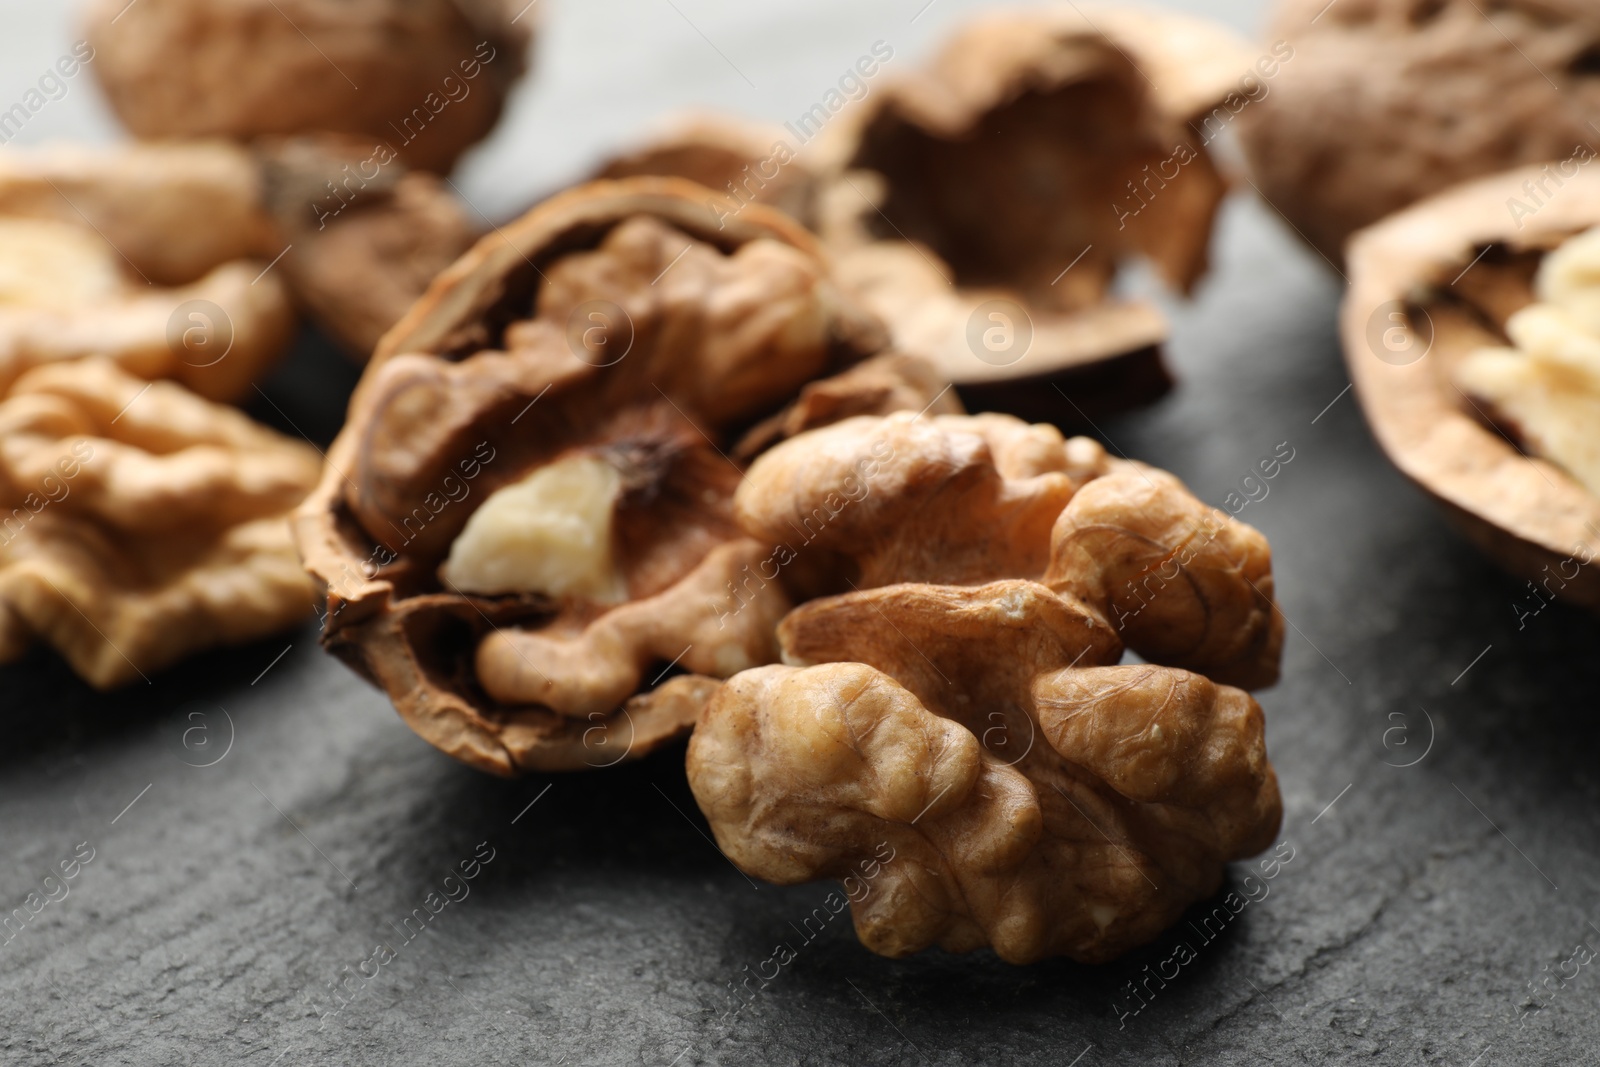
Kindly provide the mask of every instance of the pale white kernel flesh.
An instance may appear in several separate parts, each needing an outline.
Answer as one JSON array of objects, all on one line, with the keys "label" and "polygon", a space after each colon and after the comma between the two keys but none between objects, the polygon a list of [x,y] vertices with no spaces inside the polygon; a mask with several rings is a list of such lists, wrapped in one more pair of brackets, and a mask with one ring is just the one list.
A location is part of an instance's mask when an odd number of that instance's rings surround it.
[{"label": "pale white kernel flesh", "polygon": [[614,513],[623,483],[620,471],[597,455],[579,452],[536,469],[519,481],[495,491],[477,508],[453,543],[438,575],[447,588],[466,593],[493,595],[522,593],[581,598],[600,603],[616,603],[626,599],[626,585],[614,558]]}]

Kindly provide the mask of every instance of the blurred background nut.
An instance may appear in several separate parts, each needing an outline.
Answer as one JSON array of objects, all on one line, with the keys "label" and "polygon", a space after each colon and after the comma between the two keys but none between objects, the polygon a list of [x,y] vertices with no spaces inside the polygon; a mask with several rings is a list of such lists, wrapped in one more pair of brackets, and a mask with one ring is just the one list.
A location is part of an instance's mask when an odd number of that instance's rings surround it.
[{"label": "blurred background nut", "polygon": [[[155,288],[128,272],[128,261],[89,226],[48,219],[0,217],[0,390],[32,367],[94,355],[108,356],[129,372],[146,379],[173,378],[211,400],[237,400],[282,353],[293,336],[294,311],[280,279],[260,276],[266,264],[254,261],[230,261],[215,267],[193,282],[177,288]],[[227,335],[223,359],[189,346],[191,325],[204,328],[207,341]],[[192,321],[185,310],[198,306],[214,309]],[[175,344],[174,321],[182,319]]]},{"label": "blurred background nut", "polygon": [[[872,888],[851,903],[858,936],[871,951],[898,957],[935,945],[957,953],[991,945],[1008,962],[1025,963],[1056,955],[1100,963],[1155,937],[1191,903],[1217,890],[1227,863],[1269,846],[1282,818],[1276,778],[1266,758],[1261,710],[1247,694],[1184,671],[1147,665],[1113,666],[1122,649],[1107,623],[1086,605],[1031,581],[1003,581],[976,587],[904,584],[810,602],[792,613],[781,628],[786,664],[738,673],[712,698],[691,739],[687,763],[691,787],[724,852],[745,872],[782,884],[846,877],[871,861]],[[997,736],[1030,739],[1022,753],[986,748]]]},{"label": "blurred background nut", "polygon": [[[324,644],[382,687],[417,731],[447,752],[497,773],[600,766],[582,740],[596,731],[631,737],[628,755],[639,756],[688,729],[708,689],[704,680],[663,687],[672,671],[717,679],[777,657],[774,629],[791,602],[763,542],[743,535],[732,518],[732,495],[744,469],[735,459],[831,411],[894,404],[937,405],[945,388],[927,371],[886,357],[866,379],[848,372],[884,350],[884,330],[839,298],[813,238],[785,216],[760,206],[720,226],[703,188],[678,179],[636,178],[569,189],[473,247],[382,340],[353,398],[349,421],[329,454],[330,470],[295,522],[306,565],[328,590]],[[833,403],[800,396],[806,384],[834,375]],[[608,729],[623,714],[630,728]]]},{"label": "blurred background nut", "polygon": [[[124,145],[96,148],[65,145],[0,149],[0,216],[54,221],[89,232],[112,249],[130,278],[166,285],[191,285],[235,260],[249,260],[249,301],[281,300],[284,286],[317,323],[353,357],[365,361],[382,334],[406,312],[434,278],[480,236],[441,178],[408,170],[392,148],[345,135],[262,138],[247,148],[219,141]],[[188,382],[214,398],[233,399],[264,367],[235,358],[228,388]],[[241,357],[255,345],[247,328]],[[234,307],[209,293],[232,314]]]},{"label": "blurred background nut", "polygon": [[11,384],[0,404],[0,654],[14,660],[37,640],[53,646],[92,686],[109,688],[142,678],[204,648],[253,640],[303,621],[310,614],[311,588],[295,558],[286,513],[313,487],[321,464],[316,452],[169,382],[145,383],[103,358],[87,358],[35,368]]},{"label": "blurred background nut", "polygon": [[536,15],[519,13],[509,0],[233,0],[221,4],[207,0],[92,0],[85,15],[87,36],[97,55],[92,67],[117,115],[137,137],[155,140],[223,137],[247,141],[263,135],[323,132],[356,134],[391,141],[410,165],[442,173],[495,125],[509,89],[523,73]]},{"label": "blurred background nut", "polygon": [[[1600,10],[1575,0],[1513,0],[1491,6],[1459,0],[1281,0],[1268,35],[1288,42],[1294,51],[1264,99],[1243,110],[1237,121],[1256,183],[1267,200],[1327,259],[1342,264],[1346,239],[1355,231],[1456,182],[1531,162],[1561,163],[1567,178],[1594,159],[1600,138],[1593,125],[1600,113]],[[1539,203],[1559,189],[1560,176],[1534,198]]]}]

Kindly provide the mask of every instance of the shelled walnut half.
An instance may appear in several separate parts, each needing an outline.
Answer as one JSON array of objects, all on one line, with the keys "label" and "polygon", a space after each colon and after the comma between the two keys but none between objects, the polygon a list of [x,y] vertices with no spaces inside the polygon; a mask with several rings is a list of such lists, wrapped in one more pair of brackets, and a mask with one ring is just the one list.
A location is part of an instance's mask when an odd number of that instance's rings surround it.
[{"label": "shelled walnut half", "polygon": [[[853,905],[857,935],[874,952],[898,957],[936,944],[954,952],[992,946],[1003,959],[1021,964],[1057,954],[1098,963],[1149,940],[1221,884],[1224,864],[1268,847],[1282,818],[1276,778],[1266,757],[1261,708],[1240,688],[1275,681],[1282,630],[1273,602],[1268,546],[1257,532],[1201,505],[1165,472],[1108,457],[1092,442],[1001,416],[850,419],[787,441],[756,461],[735,502],[741,524],[755,536],[806,538],[796,552],[835,552],[855,563],[848,591],[802,603],[778,627],[784,664],[738,673],[711,699],[690,742],[690,784],[725,853],[745,872],[783,884],[850,875],[869,860],[877,880]],[[1119,666],[1125,646],[1152,662]]]},{"label": "shelled walnut half", "polygon": [[771,440],[850,411],[902,405],[949,410],[947,392],[885,352],[882,326],[840,299],[812,237],[787,217],[761,207],[722,227],[706,206],[707,189],[676,179],[638,178],[580,186],[547,202],[480,243],[448,270],[380,345],[353,398],[348,423],[330,452],[328,474],[296,518],[297,541],[309,570],[327,589],[326,647],[384,689],[413,728],[444,751],[495,773],[597,767],[644,753],[687,730],[716,679],[776,658],[774,631],[791,598],[775,583],[748,604],[730,595],[771,547],[740,532],[732,517],[732,497],[747,458]]},{"label": "shelled walnut half", "polygon": [[0,661],[14,660],[38,640],[55,647],[81,677],[98,688],[112,688],[150,675],[201,649],[255,640],[311,617],[312,590],[294,554],[286,515],[314,485],[321,465],[316,451],[255,424],[237,411],[197,397],[174,382],[144,382],[100,357],[36,367],[9,385],[0,401]]},{"label": "shelled walnut half", "polygon": [[912,69],[883,42],[851,72],[853,105],[839,92],[779,129],[700,117],[607,165],[604,174],[671,173],[692,177],[718,190],[720,212],[735,214],[751,201],[780,205],[818,231],[835,257],[842,287],[890,325],[898,347],[928,357],[971,406],[1043,418],[1078,419],[1052,385],[1062,386],[1090,413],[1146,402],[1171,384],[1158,353],[1168,327],[1153,304],[1115,297],[1112,283],[1122,265],[1143,257],[1173,286],[1187,293],[1205,269],[1211,226],[1228,186],[1206,150],[1217,125],[1209,116],[1242,108],[1259,59],[1243,41],[1216,25],[1173,13],[1066,5],[975,18],[952,36],[932,64]]}]

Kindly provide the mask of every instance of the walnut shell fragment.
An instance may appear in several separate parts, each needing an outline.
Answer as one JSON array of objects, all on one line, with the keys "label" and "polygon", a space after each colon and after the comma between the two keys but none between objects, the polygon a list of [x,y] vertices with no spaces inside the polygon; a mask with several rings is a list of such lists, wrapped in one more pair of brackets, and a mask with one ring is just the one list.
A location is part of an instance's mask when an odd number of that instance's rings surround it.
[{"label": "walnut shell fragment", "polygon": [[1596,156],[1595,122],[1600,120],[1600,81],[1596,78],[1600,15],[1592,6],[1567,0],[1512,0],[1489,7],[1472,0],[1344,0],[1330,7],[1324,0],[1282,0],[1273,16],[1269,37],[1285,42],[1290,54],[1262,97],[1238,116],[1242,141],[1259,191],[1311,244],[1333,263],[1342,263],[1347,239],[1356,231],[1451,184],[1528,163],[1566,160],[1585,165]]},{"label": "walnut shell fragment", "polygon": [[785,619],[780,635],[787,665],[739,672],[713,697],[690,740],[690,785],[725,854],[744,871],[780,883],[852,877],[870,887],[851,904],[858,937],[871,951],[898,958],[934,945],[959,953],[991,945],[1003,960],[1022,964],[1059,954],[1098,964],[1149,940],[1221,884],[1223,865],[1267,848],[1283,818],[1276,777],[1267,760],[1261,709],[1249,695],[1196,674],[1154,665],[1114,665],[1123,648],[1104,619],[1084,602],[1026,580],[972,586],[901,584],[806,603]]},{"label": "walnut shell fragment", "polygon": [[[1207,22],[1171,13],[1069,5],[976,18],[951,37],[937,58],[924,68],[896,72],[892,49],[876,49],[860,101],[843,109],[826,102],[772,131],[702,116],[607,167],[606,173],[679,173],[717,188],[726,199],[719,209],[734,214],[753,201],[790,209],[825,238],[846,291],[889,323],[898,347],[929,358],[971,406],[1040,418],[1069,419],[1147,401],[1171,386],[1159,353],[1167,322],[1151,303],[1114,298],[1111,284],[1121,264],[1142,256],[1171,284],[1187,293],[1204,270],[1212,222],[1227,187],[1193,122],[1235,95],[1257,59],[1242,40]],[[1082,410],[1066,415],[1055,385],[1065,389]]]},{"label": "walnut shell fragment", "polygon": [[640,755],[687,731],[716,678],[777,658],[774,629],[791,602],[776,584],[748,612],[727,607],[726,589],[771,551],[734,524],[731,500],[748,454],[830,409],[904,403],[932,409],[949,402],[918,387],[927,374],[901,374],[887,352],[854,394],[801,402],[807,385],[881,354],[882,326],[839,299],[813,238],[784,215],[759,207],[720,227],[702,187],[674,179],[637,178],[578,186],[481,241],[441,276],[379,346],[354,396],[346,427],[330,451],[328,473],[296,517],[296,540],[308,568],[328,593],[324,645],[386,691],[416,732],[448,753],[494,773],[593,767]]},{"label": "walnut shell fragment", "polygon": [[[0,150],[0,216],[53,220],[98,231],[139,279],[166,285],[190,285],[235,260],[249,260],[248,296],[258,304],[274,296],[281,306],[284,286],[350,354],[365,361],[381,335],[405,313],[434,277],[476,240],[480,233],[439,178],[407,170],[392,149],[346,138],[322,136],[264,139],[248,149],[223,142],[174,143],[91,148],[68,146]],[[261,368],[245,365],[242,347],[231,356],[232,385],[244,389]],[[213,389],[206,394],[231,400],[226,390]]]},{"label": "walnut shell fragment", "polygon": [[[1465,536],[1510,572],[1529,581],[1527,593],[1512,605],[1520,620],[1536,613],[1553,597],[1600,610],[1600,575],[1590,563],[1600,551],[1600,498],[1555,463],[1522,452],[1515,437],[1516,427],[1457,386],[1458,369],[1479,349],[1507,345],[1506,319],[1535,300],[1533,277],[1544,255],[1574,235],[1600,224],[1600,176],[1587,170],[1561,174],[1558,189],[1549,178],[1550,167],[1529,167],[1462,184],[1421,202],[1354,236],[1348,246],[1350,286],[1340,316],[1345,359],[1368,422],[1391,462],[1439,503]],[[1547,192],[1537,209],[1525,213],[1517,207],[1530,205],[1542,182]]]},{"label": "walnut shell fragment", "polygon": [[201,649],[256,640],[310,617],[312,590],[294,553],[286,514],[314,485],[321,466],[316,452],[169,382],[146,383],[100,357],[36,367],[11,384],[0,403],[0,660],[15,659],[37,640],[50,644],[88,683],[104,690],[139,680]]},{"label": "walnut shell fragment", "polygon": [[327,132],[353,134],[392,143],[410,165],[441,173],[448,172],[458,157],[494,127],[509,92],[524,71],[535,17],[521,17],[511,0],[356,0],[332,4],[318,0],[231,0],[222,6],[209,0],[93,0],[85,14],[85,33],[96,57],[92,67],[117,117],[138,137],[157,141],[220,137],[248,141],[260,136]]}]

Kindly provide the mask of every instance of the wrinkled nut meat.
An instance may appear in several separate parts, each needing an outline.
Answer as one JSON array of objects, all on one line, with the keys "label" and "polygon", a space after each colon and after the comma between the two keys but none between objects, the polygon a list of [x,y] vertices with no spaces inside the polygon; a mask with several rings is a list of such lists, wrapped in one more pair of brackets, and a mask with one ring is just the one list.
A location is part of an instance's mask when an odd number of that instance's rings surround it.
[{"label": "wrinkled nut meat", "polygon": [[1456,383],[1510,427],[1532,451],[1562,465],[1592,492],[1600,496],[1600,228],[1572,238],[1541,260],[1534,286],[1540,300],[1509,315],[1504,327],[1514,347],[1481,348],[1462,362],[1455,372]]},{"label": "wrinkled nut meat", "polygon": [[350,420],[329,455],[330,470],[295,522],[306,565],[328,591],[324,644],[386,690],[410,725],[439,748],[496,773],[603,766],[644,752],[687,730],[717,679],[777,658],[774,630],[792,598],[775,583],[748,604],[731,602],[732,581],[768,556],[768,546],[739,532],[731,511],[742,460],[786,433],[867,407],[880,414],[899,404],[948,409],[943,387],[925,369],[885,352],[882,327],[838,299],[813,239],[784,215],[759,207],[722,226],[706,206],[708,190],[677,179],[640,178],[582,186],[549,201],[478,245],[445,273],[380,345],[352,401]]},{"label": "wrinkled nut meat", "polygon": [[[224,368],[206,372],[237,391],[262,369],[245,358],[261,346],[249,340],[262,306],[282,306],[284,286],[347,351],[364,361],[381,335],[401,317],[436,275],[472,244],[479,234],[439,178],[406,170],[391,150],[347,138],[323,136],[260,140],[250,149],[220,142],[87,148],[58,146],[0,151],[0,218],[12,216],[87,226],[101,235],[136,281],[190,287],[204,280],[231,297],[233,291],[208,276],[235,261],[249,260],[233,269],[252,284],[231,325],[246,332]],[[188,385],[216,398],[233,399],[227,389],[185,378]],[[233,318],[235,305],[208,291],[192,295],[218,304]],[[184,361],[203,362],[202,353],[192,353]]]},{"label": "wrinkled nut meat", "polygon": [[[929,357],[973,405],[1045,417],[1060,397],[1037,381],[1076,372],[1092,406],[1114,407],[1151,398],[1170,384],[1157,354],[1167,324],[1152,304],[1113,299],[1110,283],[1122,263],[1142,255],[1173,285],[1187,292],[1204,270],[1211,224],[1227,186],[1205,150],[1213,132],[1199,120],[1234,96],[1257,58],[1242,41],[1218,27],[1176,14],[1095,8],[1092,19],[1073,6],[975,19],[953,37],[930,67],[898,72],[892,49],[874,48],[859,103],[843,108],[842,94],[772,131],[701,117],[607,166],[607,174],[672,173],[693,178],[720,191],[719,212],[735,214],[752,201],[782,206],[818,231],[835,255],[841,286],[891,325],[897,347]],[[1087,367],[1109,361],[1117,367],[1084,379]]]},{"label": "wrinkled nut meat", "polygon": [[125,370],[146,379],[174,378],[206,398],[238,400],[258,375],[280,355],[292,337],[295,312],[279,279],[258,277],[265,263],[238,260],[218,266],[192,284],[174,288],[153,288],[129,274],[119,253],[91,227],[47,219],[0,217],[0,392],[32,367],[94,355],[107,355]]},{"label": "wrinkled nut meat", "polygon": [[[856,590],[800,604],[779,626],[784,664],[738,673],[713,697],[689,742],[690,784],[725,853],[744,871],[782,884],[852,876],[870,886],[852,901],[857,934],[872,951],[898,957],[934,945],[956,952],[991,946],[1005,960],[1022,964],[1057,954],[1099,963],[1149,940],[1221,884],[1224,864],[1267,848],[1282,819],[1276,779],[1265,753],[1262,711],[1244,691],[1174,665],[1117,665],[1126,644],[1147,657],[1259,685],[1275,679],[1281,628],[1274,623],[1267,545],[1254,530],[1202,508],[1169,474],[1105,456],[1095,444],[998,416],[850,420],[781,444],[756,462],[736,501],[741,520],[751,532],[822,522],[811,539],[819,550],[855,551]],[[1129,608],[1129,589],[1149,599]]]},{"label": "wrinkled nut meat", "polygon": [[389,143],[413,166],[444,174],[464,151],[487,134],[499,117],[506,96],[523,71],[536,16],[517,17],[522,4],[503,0],[241,0],[141,0],[135,6],[113,0],[93,0],[86,14],[86,34],[95,56],[92,67],[118,117],[141,139],[164,140],[222,137],[248,141],[259,136],[324,132],[355,134]]},{"label": "wrinkled nut meat", "polygon": [[0,662],[16,659],[37,640],[54,647],[83,679],[102,690],[135,681],[204,648],[253,641],[310,617],[312,592],[289,539],[288,513],[315,484],[321,465],[316,452],[169,382],[146,383],[102,358],[36,367],[11,384],[0,404]]},{"label": "wrinkled nut meat", "polygon": [[1257,531],[1196,500],[1172,474],[1108,456],[1096,442],[1002,415],[913,417],[907,412],[882,418],[855,417],[782,443],[756,460],[734,499],[739,522],[748,533],[799,555],[813,549],[843,557],[848,581],[859,589],[907,582],[965,586],[1005,578],[1027,578],[1082,599],[1112,623],[1126,644],[1148,660],[1205,673],[1216,680],[1254,689],[1276,681],[1283,634],[1282,616],[1274,607],[1269,545]]},{"label": "wrinkled nut meat", "polygon": [[1261,97],[1242,110],[1237,121],[1256,184],[1275,209],[1332,262],[1342,262],[1346,240],[1353,232],[1452,184],[1526,163],[1550,163],[1537,188],[1519,195],[1523,213],[1532,214],[1559,186],[1595,157],[1594,122],[1600,121],[1600,87],[1595,60],[1600,43],[1600,12],[1584,3],[1513,0],[1488,7],[1473,0],[1345,0],[1329,8],[1324,0],[1282,0],[1268,34],[1289,54]]}]

